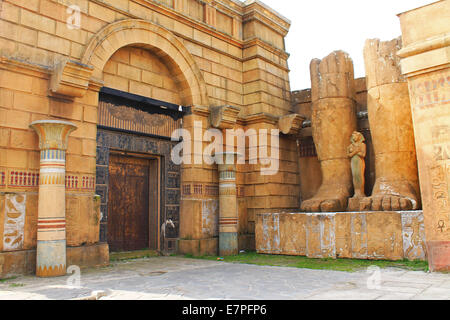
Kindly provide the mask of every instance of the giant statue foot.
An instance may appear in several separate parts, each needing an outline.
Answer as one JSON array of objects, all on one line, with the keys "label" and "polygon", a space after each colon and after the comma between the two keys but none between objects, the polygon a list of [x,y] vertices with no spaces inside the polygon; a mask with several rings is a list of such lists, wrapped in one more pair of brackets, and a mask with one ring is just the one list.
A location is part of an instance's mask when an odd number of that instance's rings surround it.
[{"label": "giant statue foot", "polygon": [[376,183],[371,197],[367,197],[360,200],[360,211],[394,211],[417,210],[420,206],[420,200],[415,189],[414,184],[412,184],[407,181],[393,181],[389,182],[383,181],[385,182]]},{"label": "giant statue foot", "polygon": [[401,37],[393,40],[384,42],[377,39],[367,40],[364,49],[368,95],[368,108],[369,120],[375,156],[376,180],[371,196],[360,201],[360,211],[378,211],[415,210],[420,208],[420,195],[417,171],[417,163],[408,86],[400,70],[400,62],[396,52],[401,48]]},{"label": "giant statue foot", "polygon": [[303,201],[301,207],[301,211],[312,212],[336,212],[345,211],[347,204],[348,199],[350,195],[349,187],[345,185],[335,184],[322,184],[315,196],[313,198]]},{"label": "giant statue foot", "polygon": [[302,202],[301,210],[309,212],[329,212],[346,211],[347,201],[351,195],[352,183],[352,177],[350,165],[350,160],[347,155],[348,142],[352,134],[356,129],[355,93],[354,84],[353,63],[348,54],[342,51],[334,51],[322,60],[316,59],[312,60],[310,65],[311,75],[311,83],[312,113],[311,117],[313,138],[321,168],[322,178],[322,184],[313,198]]}]

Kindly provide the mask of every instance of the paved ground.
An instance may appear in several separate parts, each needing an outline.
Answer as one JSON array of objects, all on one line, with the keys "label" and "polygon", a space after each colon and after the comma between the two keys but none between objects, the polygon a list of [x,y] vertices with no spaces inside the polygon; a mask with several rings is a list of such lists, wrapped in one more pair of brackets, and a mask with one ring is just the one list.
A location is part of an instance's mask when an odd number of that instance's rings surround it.
[{"label": "paved ground", "polygon": [[[118,299],[122,300],[153,299],[196,299],[201,300],[208,299],[255,300],[324,299],[445,299],[450,300],[450,274],[435,274],[397,269],[376,269],[352,273],[345,272],[236,264],[172,257],[158,257],[124,262],[117,262],[106,268],[81,270],[79,286],[76,282],[76,275],[50,279],[42,279],[30,276],[24,276],[0,283],[0,300],[11,299],[84,299],[95,296],[99,299]],[[100,296],[92,293],[100,290]]]}]

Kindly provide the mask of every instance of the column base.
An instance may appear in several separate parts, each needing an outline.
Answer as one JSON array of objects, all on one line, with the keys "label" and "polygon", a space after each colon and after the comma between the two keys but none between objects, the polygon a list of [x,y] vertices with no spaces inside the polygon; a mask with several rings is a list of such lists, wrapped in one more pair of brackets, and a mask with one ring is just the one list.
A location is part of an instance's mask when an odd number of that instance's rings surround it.
[{"label": "column base", "polygon": [[238,246],[238,236],[237,232],[223,232],[219,233],[219,255],[221,256],[225,256],[236,255],[239,253]]},{"label": "column base", "polygon": [[44,241],[37,241],[37,255],[36,276],[41,277],[51,277],[64,276],[66,273],[66,240]]},{"label": "column base", "polygon": [[450,272],[450,241],[426,241],[428,257],[428,260],[430,271],[435,272]]}]

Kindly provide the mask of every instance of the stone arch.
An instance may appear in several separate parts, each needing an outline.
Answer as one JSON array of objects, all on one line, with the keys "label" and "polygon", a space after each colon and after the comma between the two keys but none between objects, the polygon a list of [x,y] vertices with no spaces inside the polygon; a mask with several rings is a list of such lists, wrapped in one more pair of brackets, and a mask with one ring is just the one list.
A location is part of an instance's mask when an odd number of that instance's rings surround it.
[{"label": "stone arch", "polygon": [[180,40],[168,30],[151,22],[137,19],[128,19],[115,22],[106,26],[97,33],[91,40],[86,49],[81,61],[84,64],[93,66],[94,70],[92,76],[98,79],[102,78],[104,66],[114,53],[121,48],[128,46],[139,46],[147,49],[155,54],[165,63],[170,67],[183,89],[189,89],[191,94],[191,104],[197,106],[209,106],[209,101],[207,93],[206,85],[200,70],[192,56]]}]

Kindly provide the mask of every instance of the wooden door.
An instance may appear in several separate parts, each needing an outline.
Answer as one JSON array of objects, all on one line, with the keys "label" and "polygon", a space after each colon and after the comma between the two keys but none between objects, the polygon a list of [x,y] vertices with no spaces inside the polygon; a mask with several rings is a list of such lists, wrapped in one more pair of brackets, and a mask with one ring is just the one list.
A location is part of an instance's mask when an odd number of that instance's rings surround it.
[{"label": "wooden door", "polygon": [[[109,171],[108,234],[108,242],[110,247],[110,251],[130,251],[150,248],[150,238],[154,239],[154,235],[150,236],[150,209],[156,206],[150,201],[154,201],[154,197],[150,200],[150,160],[132,157],[128,157],[111,154],[110,159]],[[156,187],[152,182],[152,189]],[[152,213],[152,217],[157,215]]]}]

